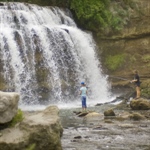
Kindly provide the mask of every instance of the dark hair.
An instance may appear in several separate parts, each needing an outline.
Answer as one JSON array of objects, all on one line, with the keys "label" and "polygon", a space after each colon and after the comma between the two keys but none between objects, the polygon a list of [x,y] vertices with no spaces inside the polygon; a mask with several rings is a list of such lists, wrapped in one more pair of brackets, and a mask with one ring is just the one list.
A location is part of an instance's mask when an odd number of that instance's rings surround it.
[{"label": "dark hair", "polygon": [[136,70],[133,71],[135,72],[133,73],[138,74],[138,71]]}]

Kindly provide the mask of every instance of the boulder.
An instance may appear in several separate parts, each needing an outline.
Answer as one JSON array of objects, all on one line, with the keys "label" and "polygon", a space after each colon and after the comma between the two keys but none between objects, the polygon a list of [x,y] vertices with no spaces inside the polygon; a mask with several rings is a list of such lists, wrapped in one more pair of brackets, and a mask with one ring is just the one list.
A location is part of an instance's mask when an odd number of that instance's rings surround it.
[{"label": "boulder", "polygon": [[113,110],[111,109],[107,109],[109,110],[104,111],[104,116],[115,116],[115,114]]},{"label": "boulder", "polygon": [[145,119],[145,116],[144,116],[139,113],[134,113],[130,115],[130,119],[135,120],[136,121]]},{"label": "boulder", "polygon": [[0,124],[3,124],[11,121],[16,114],[18,110],[18,104],[19,98],[19,94],[14,92],[4,92],[0,91]]},{"label": "boulder", "polygon": [[0,150],[25,150],[29,149],[36,150],[62,150],[61,144],[61,140],[60,140],[62,135],[63,129],[60,122],[58,115],[59,109],[55,106],[50,106],[43,111],[34,113],[28,113],[24,115],[24,120],[19,124],[12,128],[6,129],[1,131],[2,135],[0,138]]},{"label": "boulder", "polygon": [[130,103],[130,107],[134,110],[149,110],[150,108],[150,101],[142,98],[135,100],[133,99]]},{"label": "boulder", "polygon": [[95,112],[90,112],[84,117],[88,118],[99,117],[104,116],[102,114]]}]

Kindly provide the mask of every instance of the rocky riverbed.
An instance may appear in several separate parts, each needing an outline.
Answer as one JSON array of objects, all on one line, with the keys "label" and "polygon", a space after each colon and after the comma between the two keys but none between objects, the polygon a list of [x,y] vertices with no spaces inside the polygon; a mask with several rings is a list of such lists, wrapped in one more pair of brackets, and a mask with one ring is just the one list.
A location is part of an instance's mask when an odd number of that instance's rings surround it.
[{"label": "rocky riverbed", "polygon": [[[68,110],[61,110],[60,113],[61,121],[64,129],[63,133],[62,142],[63,150],[150,150],[150,119],[148,118],[150,113],[150,110],[148,110],[140,111],[141,114],[146,114],[144,115],[148,117],[147,118],[135,121],[136,120],[128,119],[123,119],[125,120],[120,119],[110,118],[104,119],[104,115],[103,114],[104,110],[114,107],[114,105],[103,105],[99,106],[96,106],[92,108],[88,108],[88,110],[97,112],[101,115],[94,117],[78,117],[72,112],[75,111],[79,111],[79,109],[74,110],[70,109]],[[131,114],[136,112],[139,113],[139,111],[134,111],[129,108],[125,110],[123,110],[115,109],[116,116],[120,116],[122,114],[127,114],[127,113]]]}]

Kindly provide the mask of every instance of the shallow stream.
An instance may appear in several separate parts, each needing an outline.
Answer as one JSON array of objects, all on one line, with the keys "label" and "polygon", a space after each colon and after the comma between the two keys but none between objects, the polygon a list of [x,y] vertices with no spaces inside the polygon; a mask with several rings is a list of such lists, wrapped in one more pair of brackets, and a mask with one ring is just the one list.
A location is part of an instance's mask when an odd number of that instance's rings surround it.
[{"label": "shallow stream", "polygon": [[[60,116],[62,124],[64,129],[62,138],[62,142],[63,150],[150,150],[150,122],[149,120],[139,121],[135,121],[129,120],[125,121],[109,120],[104,120],[103,111],[110,107],[108,106],[98,106],[94,107],[88,109],[90,110],[95,111],[103,115],[100,117],[94,117],[90,118],[78,117],[72,112],[75,111],[80,111],[80,109],[70,109],[60,110]],[[119,110],[115,113],[118,115],[123,112],[123,110],[119,111]]]}]

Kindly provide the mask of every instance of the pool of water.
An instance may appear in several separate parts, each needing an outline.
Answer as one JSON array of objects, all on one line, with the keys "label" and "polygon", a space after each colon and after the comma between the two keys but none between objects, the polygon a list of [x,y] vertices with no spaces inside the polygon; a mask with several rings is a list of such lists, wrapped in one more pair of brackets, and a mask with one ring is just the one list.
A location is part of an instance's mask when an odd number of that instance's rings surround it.
[{"label": "pool of water", "polygon": [[[74,111],[80,111],[79,107],[76,109],[69,109],[65,110],[65,109],[60,110],[60,116],[63,128],[64,128],[62,139],[61,139],[63,150],[150,150],[150,121],[146,120],[147,121],[139,121],[137,122],[129,120],[120,122],[115,120],[109,120],[106,124],[106,121],[103,116],[97,118],[97,117],[88,118],[82,117],[81,118],[76,116],[73,112]],[[103,114],[104,110],[112,106],[97,106],[99,107],[95,107],[87,108],[91,111],[95,111],[99,113]]]}]

